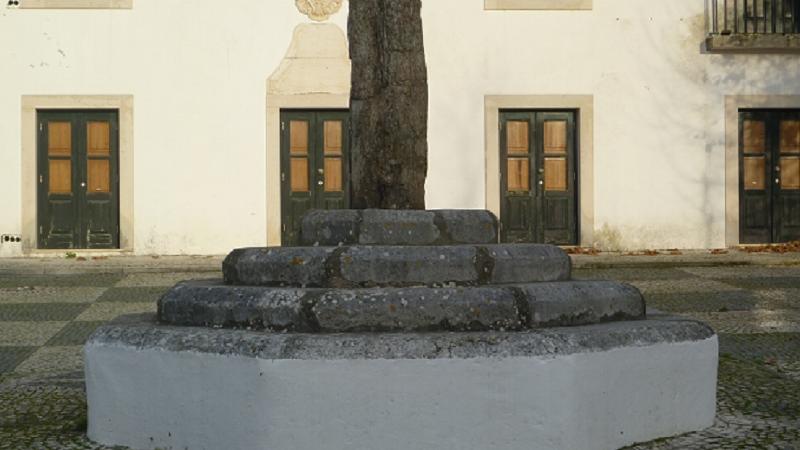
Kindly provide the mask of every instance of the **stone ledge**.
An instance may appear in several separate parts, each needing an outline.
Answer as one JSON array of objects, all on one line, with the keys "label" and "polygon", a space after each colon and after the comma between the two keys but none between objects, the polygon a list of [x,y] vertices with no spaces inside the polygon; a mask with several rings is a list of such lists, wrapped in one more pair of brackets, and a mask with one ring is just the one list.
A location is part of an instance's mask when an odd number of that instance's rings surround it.
[{"label": "stone ledge", "polygon": [[339,287],[410,286],[424,285],[433,286],[462,285],[467,286],[497,283],[524,283],[568,280],[570,276],[571,264],[569,256],[556,246],[535,244],[497,244],[481,246],[460,245],[446,246],[378,246],[324,247],[281,247],[236,249],[223,261],[223,273],[227,284],[259,286]]},{"label": "stone ledge", "polygon": [[645,315],[645,303],[639,291],[632,286],[610,281],[575,281],[479,287],[435,288],[422,287],[408,288],[337,289],[309,289],[230,286],[211,281],[191,281],[180,283],[164,295],[158,302],[158,315],[162,322],[175,325],[298,331],[331,333],[336,332],[451,331],[514,330],[543,327],[584,325],[610,321],[642,319]]},{"label": "stone ledge", "polygon": [[579,353],[607,351],[622,347],[643,347],[659,343],[679,343],[705,340],[715,336],[714,331],[706,324],[689,319],[667,316],[634,321],[624,321],[574,327],[565,327],[513,332],[489,331],[485,332],[397,333],[348,333],[326,334],[292,333],[264,333],[256,331],[175,326],[158,324],[154,313],[124,316],[97,329],[86,343],[91,346],[132,346],[136,348],[180,352],[185,351],[234,356],[253,357],[270,360],[351,359],[416,359],[569,355]]},{"label": "stone ledge", "polygon": [[706,50],[711,53],[800,53],[800,34],[732,34],[730,35],[712,35],[706,38]]},{"label": "stone ledge", "polygon": [[302,220],[301,235],[301,243],[306,246],[373,245],[422,245],[491,244],[498,242],[498,220],[491,212],[482,210],[433,210],[427,211],[405,210],[315,210],[306,214]]},{"label": "stone ledge", "polygon": [[85,345],[88,437],[103,444],[143,448],[273,448],[285,450],[419,449],[462,450],[557,448],[580,450],[610,450],[645,441],[702,429],[714,423],[718,342],[708,326],[686,320],[652,320],[525,332],[308,335],[289,333],[270,334],[242,331],[157,326],[150,318],[139,316],[99,328]]}]

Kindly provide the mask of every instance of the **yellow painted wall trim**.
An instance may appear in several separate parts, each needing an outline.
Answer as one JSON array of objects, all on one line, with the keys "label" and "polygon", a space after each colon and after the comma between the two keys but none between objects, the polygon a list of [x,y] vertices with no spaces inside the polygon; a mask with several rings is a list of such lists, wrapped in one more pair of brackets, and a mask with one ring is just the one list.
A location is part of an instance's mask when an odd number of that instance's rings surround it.
[{"label": "yellow painted wall trim", "polygon": [[24,95],[21,99],[21,119],[22,152],[21,157],[22,205],[22,250],[25,255],[34,256],[47,253],[37,249],[37,140],[36,123],[38,110],[48,110],[67,109],[71,110],[90,109],[100,109],[117,110],[119,115],[119,199],[120,249],[116,252],[132,252],[134,247],[134,223],[133,178],[134,174],[133,135],[133,95],[110,96],[102,95],[87,96],[83,95],[39,96]]},{"label": "yellow painted wall trim", "polygon": [[27,9],[132,9],[133,5],[133,0],[21,0],[18,8]]},{"label": "yellow painted wall trim", "polygon": [[591,10],[593,7],[593,0],[484,0],[484,9],[487,10]]},{"label": "yellow painted wall trim", "polygon": [[800,96],[792,95],[727,95],[725,99],[725,244],[729,247],[739,246],[740,242],[739,176],[739,111],[743,109],[780,109],[785,108],[800,109]]},{"label": "yellow painted wall trim", "polygon": [[577,110],[579,162],[579,194],[578,198],[579,208],[580,231],[579,242],[581,246],[593,246],[594,242],[594,105],[593,95],[486,95],[485,100],[485,164],[486,208],[499,218],[501,201],[499,128],[500,110],[513,109],[527,110],[538,109],[566,109]]}]

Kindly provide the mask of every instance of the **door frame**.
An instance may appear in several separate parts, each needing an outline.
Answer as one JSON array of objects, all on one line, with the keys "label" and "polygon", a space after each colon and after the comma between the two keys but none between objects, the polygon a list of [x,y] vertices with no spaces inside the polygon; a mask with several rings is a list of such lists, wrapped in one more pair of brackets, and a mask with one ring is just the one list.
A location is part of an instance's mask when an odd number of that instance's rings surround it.
[{"label": "door frame", "polygon": [[21,232],[22,238],[22,251],[25,256],[52,256],[56,254],[63,254],[65,250],[37,249],[38,225],[38,174],[37,169],[38,143],[37,110],[114,110],[118,112],[119,129],[119,249],[82,249],[70,250],[78,254],[88,254],[95,255],[129,253],[134,252],[134,196],[133,185],[134,169],[133,126],[134,100],[132,95],[107,96],[103,95],[73,95],[43,96],[29,95],[21,97],[21,133],[22,139],[21,166],[22,202],[21,206],[22,222]]},{"label": "door frame", "polygon": [[[342,114],[346,116],[343,120],[342,139],[342,171],[344,203],[344,208],[349,208],[351,199],[349,182],[350,178],[350,164],[349,109],[340,109],[327,108],[323,109],[280,109],[281,129],[280,156],[281,177],[280,228],[282,245],[286,244],[283,240],[284,228],[284,202],[290,195],[290,188],[291,180],[287,174],[291,173],[290,162],[291,156],[288,147],[290,143],[284,140],[290,133],[290,129],[285,129],[286,124],[284,119],[290,121],[294,120],[291,116],[296,115],[301,117],[305,115],[316,118],[311,122],[318,125],[316,119],[327,120],[325,116],[332,114]],[[316,172],[315,168],[319,169],[318,163],[324,163],[325,154],[314,154],[314,150],[322,150],[320,146],[324,136],[320,128],[311,126],[309,130],[309,135],[308,155],[311,173]],[[326,192],[318,192],[312,195],[313,191],[318,189],[312,179],[309,179],[312,198],[320,195],[325,196]]]},{"label": "door frame", "polygon": [[739,116],[740,110],[777,109],[800,109],[800,95],[726,95],[725,100],[725,247],[735,247],[740,245],[740,232],[739,149],[740,142],[739,129]]},{"label": "door frame", "polygon": [[485,131],[485,201],[486,209],[492,212],[499,218],[502,199],[500,176],[500,110],[570,110],[575,112],[575,119],[577,123],[575,137],[578,191],[577,192],[577,240],[580,246],[589,247],[594,245],[594,168],[593,161],[594,139],[594,103],[592,95],[487,95],[484,99]]}]

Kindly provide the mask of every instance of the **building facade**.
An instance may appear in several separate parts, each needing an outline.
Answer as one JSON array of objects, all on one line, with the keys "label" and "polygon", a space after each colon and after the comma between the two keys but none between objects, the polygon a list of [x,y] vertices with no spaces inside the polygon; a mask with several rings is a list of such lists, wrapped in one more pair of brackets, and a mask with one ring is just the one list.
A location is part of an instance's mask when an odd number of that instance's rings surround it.
[{"label": "building facade", "polygon": [[[712,248],[800,239],[800,19],[796,0],[650,0],[423,0],[422,11],[429,79],[429,169],[425,196],[429,208],[481,208],[497,213],[505,240],[592,246],[608,250],[655,248]],[[298,218],[307,209],[347,207],[348,144],[347,139],[350,64],[346,39],[347,3],[337,0],[240,0],[222,3],[205,0],[10,0],[0,14],[0,212],[0,256],[63,255],[65,251],[148,254],[222,254],[234,247],[292,244]]]}]

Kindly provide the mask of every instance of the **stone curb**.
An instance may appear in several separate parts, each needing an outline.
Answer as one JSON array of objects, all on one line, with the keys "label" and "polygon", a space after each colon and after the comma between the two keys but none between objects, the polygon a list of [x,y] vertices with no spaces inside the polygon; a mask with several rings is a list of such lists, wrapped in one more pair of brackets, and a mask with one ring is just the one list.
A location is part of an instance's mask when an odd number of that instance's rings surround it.
[{"label": "stone curb", "polygon": [[645,314],[645,304],[641,293],[631,285],[608,281],[572,281],[479,287],[434,288],[426,287],[400,288],[326,289],[273,288],[250,286],[229,286],[217,281],[199,280],[179,283],[158,300],[158,316],[160,321],[174,325],[257,329],[261,330],[334,333],[341,332],[391,332],[517,330],[532,328],[585,325],[617,320],[642,319]]},{"label": "stone curb", "polygon": [[188,351],[276,360],[347,359],[414,359],[498,357],[561,355],[605,351],[627,346],[643,347],[654,344],[698,341],[712,338],[716,333],[707,325],[693,320],[674,317],[659,317],[642,320],[612,322],[588,326],[553,328],[515,332],[376,333],[309,334],[305,333],[264,333],[255,331],[174,326],[157,324],[152,313],[122,317],[97,329],[88,340],[88,346],[130,346],[140,349],[150,348],[171,351]]},{"label": "stone curb", "polygon": [[223,261],[223,275],[227,284],[259,286],[340,287],[408,286],[422,285],[435,286],[460,285],[468,286],[502,283],[523,283],[567,280],[570,276],[571,261],[564,251],[555,246],[534,244],[496,244],[481,246],[362,246],[340,247],[285,247],[236,249]]},{"label": "stone curb", "polygon": [[301,244],[307,246],[374,245],[402,245],[415,246],[477,244],[492,244],[498,242],[498,220],[491,212],[480,210],[432,210],[428,211],[402,210],[317,210],[310,212],[303,217],[301,228]]}]

